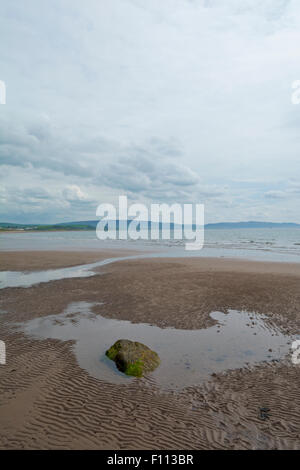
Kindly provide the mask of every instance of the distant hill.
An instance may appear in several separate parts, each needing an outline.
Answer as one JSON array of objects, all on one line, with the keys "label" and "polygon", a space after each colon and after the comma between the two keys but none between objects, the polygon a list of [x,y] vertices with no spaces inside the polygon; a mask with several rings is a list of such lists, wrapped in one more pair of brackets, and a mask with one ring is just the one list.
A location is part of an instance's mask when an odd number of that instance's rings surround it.
[{"label": "distant hill", "polygon": [[[99,220],[90,220],[88,221],[76,221],[64,223],[50,224],[27,224],[5,223],[0,223],[0,230],[15,230],[42,231],[61,230],[65,231],[82,230],[95,230]],[[246,229],[253,228],[257,229],[272,228],[300,228],[300,224],[292,223],[277,223],[269,222],[250,221],[246,222],[232,222],[212,223],[204,225],[206,229]],[[163,223],[155,223],[156,227],[158,225],[160,229],[163,227]],[[119,219],[116,224],[117,230],[119,229]],[[151,222],[148,222],[148,228],[151,228]],[[175,225],[171,222],[171,230]],[[127,220],[127,226],[131,221],[132,220]]]},{"label": "distant hill", "polygon": [[97,224],[89,224],[76,222],[74,223],[50,224],[44,224],[46,225],[38,224],[26,224],[4,223],[0,223],[0,231],[5,231],[9,230],[14,231],[55,231],[59,230],[63,231],[86,230],[94,230]]},{"label": "distant hill", "polygon": [[[292,223],[280,223],[268,222],[250,221],[245,222],[228,222],[214,223],[206,224],[204,228],[211,229],[228,229],[251,228],[300,228],[300,224]],[[86,225],[95,229],[99,221],[97,220],[95,221],[87,221],[73,222],[65,224],[57,224],[64,226],[64,225],[73,226],[82,225]],[[119,226],[119,221],[117,221],[117,230]],[[151,227],[151,222],[148,222],[148,226]],[[171,226],[174,227],[174,223],[171,223]],[[162,225],[162,223],[159,223],[160,228]],[[132,221],[128,220],[128,224]]]},{"label": "distant hill", "polygon": [[246,222],[232,222],[216,223],[206,224],[205,227],[209,229],[225,229],[254,228],[300,228],[300,224],[292,223],[281,223],[265,222],[253,221],[250,221]]},{"label": "distant hill", "polygon": [[[205,228],[210,229],[229,229],[252,228],[300,228],[300,224],[292,223],[280,223],[268,222],[250,221],[245,222],[226,222],[205,224]],[[86,225],[95,229],[99,221],[100,220],[95,221],[85,221],[56,224],[59,226],[76,226],[80,225],[82,226]],[[119,226],[119,220],[116,221],[117,229]],[[151,222],[148,222],[148,226],[151,226]],[[160,228],[164,224],[159,223]],[[128,224],[132,221],[131,220],[127,220]],[[171,226],[174,227],[174,223],[171,223]]]}]

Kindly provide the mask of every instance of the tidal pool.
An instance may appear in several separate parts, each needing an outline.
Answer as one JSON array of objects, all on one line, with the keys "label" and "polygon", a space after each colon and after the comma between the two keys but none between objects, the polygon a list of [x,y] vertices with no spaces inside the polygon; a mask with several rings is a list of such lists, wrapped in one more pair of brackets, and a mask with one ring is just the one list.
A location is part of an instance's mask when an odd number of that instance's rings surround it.
[{"label": "tidal pool", "polygon": [[178,389],[199,384],[208,379],[212,374],[281,359],[290,352],[290,343],[298,337],[287,336],[271,323],[266,321],[266,316],[243,311],[213,312],[209,315],[218,322],[209,328],[196,330],[185,330],[170,328],[161,328],[147,324],[135,324],[130,322],[107,318],[92,312],[93,304],[84,302],[70,304],[62,314],[35,319],[18,326],[29,336],[40,339],[49,338],[64,340],[74,340],[73,349],[79,365],[93,376],[107,382],[125,384],[132,380],[145,380],[125,376],[117,370],[114,363],[105,357],[105,352],[117,339],[128,339],[142,342],[158,353],[162,364],[149,377],[160,387],[167,390]]},{"label": "tidal pool", "polygon": [[144,255],[140,255],[110,258],[92,263],[81,265],[65,268],[52,269],[40,271],[27,272],[15,271],[0,271],[0,289],[11,287],[29,287],[41,283],[46,283],[52,281],[71,278],[77,278],[90,277],[101,273],[93,271],[99,267],[116,262],[151,257],[153,255]]}]

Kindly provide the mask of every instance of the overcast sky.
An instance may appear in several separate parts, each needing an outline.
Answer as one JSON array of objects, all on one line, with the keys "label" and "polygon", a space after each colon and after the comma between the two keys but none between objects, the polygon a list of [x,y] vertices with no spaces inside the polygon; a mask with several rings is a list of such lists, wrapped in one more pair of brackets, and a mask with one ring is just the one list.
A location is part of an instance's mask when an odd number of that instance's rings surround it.
[{"label": "overcast sky", "polygon": [[127,194],[131,201],[148,203],[153,202],[205,203],[206,222],[256,220],[300,222],[300,105],[291,104],[292,82],[300,78],[300,0],[0,0],[0,76],[7,88],[6,105],[0,105],[0,221],[21,222],[48,222],[95,219],[96,207],[101,202],[116,202],[118,195]]}]

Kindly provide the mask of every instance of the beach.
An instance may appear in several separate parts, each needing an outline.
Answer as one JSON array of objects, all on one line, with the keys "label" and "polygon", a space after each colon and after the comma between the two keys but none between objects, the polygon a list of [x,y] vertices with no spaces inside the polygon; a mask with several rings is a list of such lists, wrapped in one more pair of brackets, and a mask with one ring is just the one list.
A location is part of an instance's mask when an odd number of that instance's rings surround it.
[{"label": "beach", "polygon": [[[0,339],[6,343],[7,364],[0,367],[1,404],[0,409],[0,448],[5,449],[282,449],[299,449],[300,400],[299,365],[292,363],[290,353],[280,360],[267,361],[210,375],[209,379],[183,388],[166,390],[150,376],[142,379],[135,378],[125,383],[114,383],[98,378],[79,365],[74,349],[75,341],[32,337],[14,325],[61,314],[72,304],[90,303],[95,316],[138,324],[146,324],[163,329],[202,330],[213,328],[217,322],[211,317],[210,312],[246,311],[262,315],[285,335],[297,335],[300,330],[299,300],[300,265],[296,263],[282,263],[210,258],[159,258],[125,260],[98,267],[92,277],[64,279],[36,284],[29,287],[4,288],[1,292],[1,324]],[[12,252],[0,253],[1,271],[26,271],[74,266],[129,254],[104,250],[100,252],[62,252],[58,251]],[[261,413],[261,409],[268,410],[266,418]]]},{"label": "beach", "polygon": [[2,0],[0,23],[0,295],[0,450],[33,450],[37,457],[44,457],[42,450],[109,450],[97,453],[99,465],[121,464],[139,468],[157,464],[192,464],[185,456],[194,457],[193,464],[202,463],[200,450],[300,450],[300,134],[300,2],[289,0],[208,0],[20,1]]}]

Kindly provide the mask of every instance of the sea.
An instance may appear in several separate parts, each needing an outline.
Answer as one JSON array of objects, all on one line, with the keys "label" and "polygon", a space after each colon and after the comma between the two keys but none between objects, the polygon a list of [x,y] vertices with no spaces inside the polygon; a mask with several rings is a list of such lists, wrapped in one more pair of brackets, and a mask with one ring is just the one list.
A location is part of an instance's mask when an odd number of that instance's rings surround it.
[{"label": "sea", "polygon": [[236,258],[271,261],[294,262],[300,262],[300,229],[296,228],[238,228],[236,229],[205,229],[204,236],[204,247],[200,250],[186,251],[184,240],[146,240],[142,239],[134,240],[130,239],[124,240],[99,240],[96,235],[96,231],[65,231],[31,232],[27,231],[17,232],[0,232],[0,251],[47,250],[91,251],[107,249],[112,250],[136,250],[143,253],[153,251],[164,256],[185,256],[215,257]]}]

